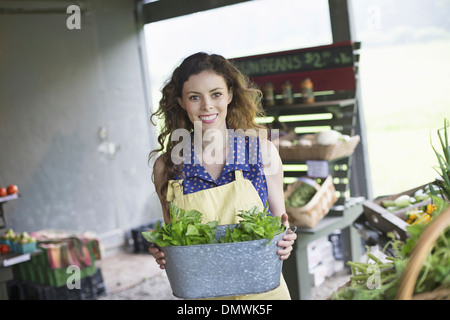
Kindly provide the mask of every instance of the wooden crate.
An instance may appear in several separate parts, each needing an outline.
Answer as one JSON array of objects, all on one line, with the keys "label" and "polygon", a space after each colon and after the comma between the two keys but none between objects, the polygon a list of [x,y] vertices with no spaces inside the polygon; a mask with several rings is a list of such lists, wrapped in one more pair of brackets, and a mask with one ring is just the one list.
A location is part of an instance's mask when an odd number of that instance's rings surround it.
[{"label": "wooden crate", "polygon": [[279,146],[279,153],[282,160],[296,160],[300,161],[315,160],[328,160],[326,161],[334,160],[352,155],[356,147],[360,140],[359,134],[352,137],[347,141],[339,141],[335,144],[331,145],[324,145],[314,144],[310,146],[297,145],[291,146]]},{"label": "wooden crate", "polygon": [[[384,208],[381,204],[384,200],[393,200],[402,195],[412,196],[416,191],[425,187],[430,184],[425,184],[398,194],[378,198],[373,201],[367,200],[363,202],[364,215],[369,223],[374,227],[382,232],[386,235],[391,232],[393,232],[397,239],[405,241],[409,236],[408,232],[405,228],[410,225],[406,221],[406,212],[412,208],[410,207],[404,208],[395,212],[391,212]],[[424,205],[429,204],[432,200],[426,200],[414,204],[413,207],[420,207]]]},{"label": "wooden crate", "polygon": [[[286,211],[288,215],[290,223],[298,227],[305,228],[314,228],[320,220],[322,220],[325,215],[327,215],[332,206],[336,203],[337,199],[332,177],[328,176],[319,186],[318,183],[315,187],[317,191],[311,200],[306,205],[299,207],[286,207]],[[301,181],[299,181],[288,186],[284,194],[286,200],[289,197]]]}]

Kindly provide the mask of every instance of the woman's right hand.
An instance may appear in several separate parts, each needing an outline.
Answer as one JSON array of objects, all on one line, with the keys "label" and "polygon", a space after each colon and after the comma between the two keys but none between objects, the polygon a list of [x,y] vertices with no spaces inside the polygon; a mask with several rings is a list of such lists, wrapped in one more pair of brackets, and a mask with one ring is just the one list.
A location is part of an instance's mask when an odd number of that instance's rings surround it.
[{"label": "woman's right hand", "polygon": [[149,251],[153,256],[160,267],[160,269],[165,269],[165,265],[166,261],[164,258],[164,254],[160,249],[159,247],[153,246],[149,248]]}]

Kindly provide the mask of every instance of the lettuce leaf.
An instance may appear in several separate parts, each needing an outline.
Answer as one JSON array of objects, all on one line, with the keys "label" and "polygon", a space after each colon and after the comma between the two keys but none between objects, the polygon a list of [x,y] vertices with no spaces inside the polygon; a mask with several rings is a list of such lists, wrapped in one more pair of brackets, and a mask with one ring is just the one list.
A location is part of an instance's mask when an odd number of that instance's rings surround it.
[{"label": "lettuce leaf", "polygon": [[205,224],[201,224],[202,213],[196,210],[184,210],[171,203],[170,206],[170,216],[171,218],[169,223],[161,223],[159,220],[154,230],[146,231],[142,232],[143,237],[149,242],[161,247],[170,246],[179,246],[201,244],[218,243],[215,239],[215,234],[218,223],[217,221],[210,222]]},{"label": "lettuce leaf", "polygon": [[274,236],[280,234],[285,230],[285,226],[281,222],[281,217],[273,216],[269,214],[267,204],[263,211],[259,211],[256,205],[247,211],[241,210],[241,214],[238,214],[242,219],[237,226],[232,229],[227,229],[224,238],[220,240],[223,243],[237,242],[264,239],[269,239],[268,244],[270,243]]}]

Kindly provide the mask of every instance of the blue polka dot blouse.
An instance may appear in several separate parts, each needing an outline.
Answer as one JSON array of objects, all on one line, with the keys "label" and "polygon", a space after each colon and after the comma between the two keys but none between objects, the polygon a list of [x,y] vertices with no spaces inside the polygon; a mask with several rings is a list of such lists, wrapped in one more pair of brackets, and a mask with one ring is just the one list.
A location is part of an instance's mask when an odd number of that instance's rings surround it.
[{"label": "blue polka dot blouse", "polygon": [[192,139],[190,161],[186,161],[182,169],[182,173],[176,176],[175,180],[183,179],[183,194],[193,193],[202,190],[219,186],[224,185],[235,180],[234,173],[235,170],[242,170],[244,178],[250,180],[257,191],[263,204],[266,204],[268,197],[266,179],[263,170],[263,165],[260,152],[260,142],[258,137],[253,137],[233,135],[229,135],[230,139],[234,143],[230,145],[230,152],[226,160],[226,163],[219,178],[215,181],[203,166],[199,162],[194,150],[194,139]]}]

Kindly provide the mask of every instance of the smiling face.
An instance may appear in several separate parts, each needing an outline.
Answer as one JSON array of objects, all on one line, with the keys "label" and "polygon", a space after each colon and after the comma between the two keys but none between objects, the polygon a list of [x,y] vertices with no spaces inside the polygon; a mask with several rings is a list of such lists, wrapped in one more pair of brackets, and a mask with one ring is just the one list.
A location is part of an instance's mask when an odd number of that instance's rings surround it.
[{"label": "smiling face", "polygon": [[182,97],[177,99],[181,107],[185,109],[191,122],[201,121],[202,125],[202,131],[210,129],[226,130],[226,124],[227,108],[232,99],[232,92],[228,87],[223,77],[212,71],[204,71],[199,74],[191,75],[188,80],[184,83],[182,91]]}]

